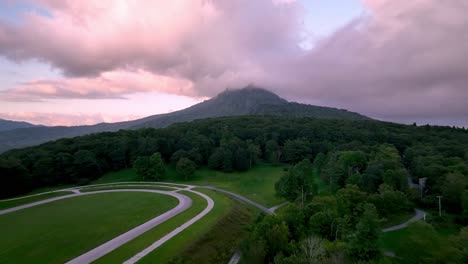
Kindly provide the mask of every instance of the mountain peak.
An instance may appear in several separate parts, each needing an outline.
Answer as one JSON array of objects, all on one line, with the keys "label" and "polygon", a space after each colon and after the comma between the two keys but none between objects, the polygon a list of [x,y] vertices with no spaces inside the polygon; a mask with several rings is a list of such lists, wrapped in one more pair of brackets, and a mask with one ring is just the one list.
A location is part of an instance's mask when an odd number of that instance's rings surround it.
[{"label": "mountain peak", "polygon": [[216,96],[213,100],[232,101],[239,101],[248,102],[259,105],[266,104],[283,104],[288,102],[274,93],[265,89],[250,85],[246,87],[241,89],[227,89]]}]

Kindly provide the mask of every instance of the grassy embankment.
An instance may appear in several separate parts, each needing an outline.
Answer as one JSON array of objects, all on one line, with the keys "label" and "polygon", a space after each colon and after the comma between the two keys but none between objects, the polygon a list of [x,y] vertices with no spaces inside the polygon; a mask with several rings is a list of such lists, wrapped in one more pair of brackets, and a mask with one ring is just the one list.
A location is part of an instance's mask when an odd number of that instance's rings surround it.
[{"label": "grassy embankment", "polygon": [[151,193],[134,193],[105,193],[82,196],[56,201],[0,216],[0,263],[63,263],[123,233],[176,206],[178,200],[169,196]]},{"label": "grassy embankment", "polygon": [[238,202],[227,196],[208,190],[198,189],[196,190],[206,194],[215,200],[215,206],[212,211],[201,220],[195,223],[190,227],[142,259],[139,263],[165,263],[174,258],[192,263],[227,263],[230,258],[241,242],[247,236],[247,227],[252,221],[257,212],[256,210]]},{"label": "grassy embankment", "polygon": [[[209,263],[213,260],[228,259],[246,232],[244,226],[251,222],[251,217],[254,213],[255,209],[250,209],[227,196],[209,190],[195,189],[204,193],[213,199],[215,203],[213,209],[204,217],[177,235],[147,256],[140,261],[143,263],[164,263],[177,256],[193,260],[198,259],[197,263]],[[120,263],[130,258],[162,237],[189,220],[201,212],[206,208],[207,204],[206,200],[198,195],[187,191],[181,191],[180,193],[190,196],[193,201],[192,207],[164,223],[154,228],[105,256],[95,262],[98,263]]]},{"label": "grassy embankment", "polygon": [[[445,213],[441,218],[437,217],[438,212],[429,210],[428,214],[429,214],[428,218],[439,238],[443,240],[449,238],[450,236],[458,234],[462,226],[456,223],[455,219],[455,215]],[[401,241],[410,239],[412,235],[411,229],[413,233],[418,230],[413,230],[411,225],[407,228],[390,232],[382,233],[380,237],[379,242],[380,247],[384,250],[388,250],[394,252],[398,256],[401,249]],[[430,219],[434,217],[434,221]]]},{"label": "grassy embankment", "polygon": [[[203,168],[196,171],[194,176],[187,181],[183,180],[176,172],[172,166],[167,166],[166,177],[163,181],[187,184],[206,185],[214,186],[240,194],[263,205],[270,207],[281,203],[285,200],[275,196],[275,192],[274,185],[284,173],[283,168],[285,167],[278,166],[262,165],[258,165],[245,172],[235,172],[227,173]],[[140,178],[133,169],[128,169],[114,172],[105,175],[101,178],[92,184],[124,181],[140,181]]]},{"label": "grassy embankment", "polygon": [[123,184],[121,186],[119,185],[102,186],[96,187],[90,187],[84,188],[79,191],[83,192],[91,192],[103,190],[107,190],[126,189],[148,189],[153,190],[170,191],[174,191],[177,189],[161,186],[154,186],[146,185],[143,183],[141,183],[142,186],[135,186],[140,184],[131,185],[130,186]]},{"label": "grassy embankment", "polygon": [[13,200],[5,201],[0,201],[0,210],[1,210],[18,206],[38,201],[50,198],[52,198],[65,195],[72,194],[72,192],[64,191],[59,191],[61,192],[56,192],[43,194],[35,196],[22,198]]}]

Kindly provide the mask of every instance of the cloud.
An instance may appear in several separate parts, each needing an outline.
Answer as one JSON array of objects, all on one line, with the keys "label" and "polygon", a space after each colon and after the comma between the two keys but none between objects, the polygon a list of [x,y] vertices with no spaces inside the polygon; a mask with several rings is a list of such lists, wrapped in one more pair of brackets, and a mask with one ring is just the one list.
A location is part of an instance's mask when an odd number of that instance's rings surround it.
[{"label": "cloud", "polygon": [[91,125],[104,122],[110,123],[111,122],[116,122],[132,120],[137,119],[143,116],[131,115],[114,115],[92,114],[81,113],[73,114],[64,114],[41,112],[16,112],[14,113],[0,113],[0,118],[4,119],[13,120],[19,120],[35,124],[51,126],[64,126],[87,125]]},{"label": "cloud", "polygon": [[33,12],[24,14],[22,25],[0,24],[0,54],[17,61],[34,58],[44,61],[61,70],[67,77],[98,77],[104,72],[119,70],[139,69],[162,75],[191,80],[202,95],[212,94],[220,83],[234,85],[247,84],[262,72],[261,65],[292,52],[297,52],[298,24],[299,5],[292,2],[287,3],[274,3],[270,0],[241,0],[237,1],[223,0],[218,1],[194,0],[154,1],[114,0],[94,1],[90,0],[74,1],[38,0],[32,2],[47,9],[51,16],[43,16]]},{"label": "cloud", "polygon": [[456,120],[468,125],[468,62],[465,58],[468,53],[468,16],[468,1],[450,1],[428,0],[406,1],[375,0],[365,1],[369,13],[353,21],[322,41],[306,55],[279,67],[276,72],[283,71],[284,75],[273,81],[288,87],[287,93],[303,100],[347,108],[373,116],[395,121],[431,119],[438,123],[448,120]]},{"label": "cloud", "polygon": [[[299,1],[247,0],[197,0],[151,1],[119,0],[115,1],[29,0],[47,10],[47,16],[31,12],[24,14],[22,24],[0,23],[0,54],[12,60],[39,59],[62,71],[65,76],[64,80],[39,80],[28,82],[4,93],[3,97],[36,99],[47,98],[120,98],[134,91],[160,90],[169,93],[197,96],[212,96],[228,87],[240,87],[252,83],[267,87],[292,100],[339,107],[390,120],[462,120],[468,124],[468,62],[465,58],[468,51],[468,2],[461,0],[448,1],[432,0],[399,1],[385,0],[362,0],[368,12],[315,44],[312,50],[302,50],[298,44],[303,42],[303,10]],[[167,85],[158,85],[163,79],[167,77]]]},{"label": "cloud", "polygon": [[92,77],[71,78],[56,80],[34,80],[22,83],[18,87],[0,92],[0,95],[3,100],[14,101],[40,101],[46,99],[57,99],[61,98],[78,99],[124,99],[126,95],[139,92],[146,92],[157,91],[180,95],[195,95],[193,88],[192,82],[186,80],[157,75],[141,70],[135,71],[114,71],[101,73],[99,77]]}]

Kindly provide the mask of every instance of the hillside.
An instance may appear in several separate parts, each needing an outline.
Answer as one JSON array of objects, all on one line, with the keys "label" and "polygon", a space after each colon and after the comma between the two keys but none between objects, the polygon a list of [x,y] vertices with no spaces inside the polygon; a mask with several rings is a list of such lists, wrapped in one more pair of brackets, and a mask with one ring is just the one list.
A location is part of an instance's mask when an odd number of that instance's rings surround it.
[{"label": "hillside", "polygon": [[20,128],[26,128],[37,127],[37,126],[26,122],[16,121],[1,119],[0,120],[0,131],[5,131],[12,130]]},{"label": "hillside", "polygon": [[291,116],[296,117],[309,117],[331,119],[364,120],[368,120],[371,118],[356,113],[334,108],[315,106],[290,102],[269,91],[263,89],[251,87],[242,89],[225,91],[213,98],[185,109],[165,114],[155,115],[140,119],[126,122],[110,123],[103,123],[89,126],[59,127],[44,127],[24,128],[0,132],[0,153],[11,149],[35,145],[62,138],[67,138],[101,132],[113,132],[122,129],[161,128],[176,123],[192,121],[198,119],[228,116],[257,115]]}]

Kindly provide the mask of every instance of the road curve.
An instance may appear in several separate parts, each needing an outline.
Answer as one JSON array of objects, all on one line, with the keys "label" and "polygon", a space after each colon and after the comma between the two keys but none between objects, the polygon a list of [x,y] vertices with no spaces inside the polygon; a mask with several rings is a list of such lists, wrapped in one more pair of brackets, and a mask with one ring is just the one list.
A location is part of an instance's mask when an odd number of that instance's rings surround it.
[{"label": "road curve", "polygon": [[72,190],[68,189],[60,189],[62,190],[58,190],[43,192],[39,193],[30,195],[22,196],[13,198],[5,199],[0,199],[0,202],[5,202],[9,201],[18,200],[26,198],[34,197],[39,196],[46,194],[54,193],[59,192],[63,192],[67,191],[69,192],[73,192]]},{"label": "road curve", "polygon": [[[205,186],[182,184],[166,182],[117,182],[115,183],[108,183],[89,185],[79,187],[75,187],[58,190],[56,191],[72,191],[92,187],[110,187],[125,186],[130,184],[134,184],[134,186],[144,185],[151,186],[150,184],[161,184],[176,190],[174,191],[185,190],[196,193],[204,197],[208,202],[208,207],[198,215],[193,218],[186,223],[152,244],[152,245],[125,262],[126,263],[134,263],[145,256],[171,238],[204,216],[213,208],[214,204],[213,200],[204,194],[191,190],[191,188],[201,188],[208,189],[224,193],[242,202],[244,202],[256,207],[268,215],[274,214],[274,210],[283,205],[271,208],[268,208],[241,195],[212,186]],[[238,263],[241,257],[240,253],[238,250],[231,259],[229,263]],[[72,194],[71,197],[78,195],[76,194]]]},{"label": "road curve", "polygon": [[120,189],[118,190],[107,190],[92,192],[87,192],[86,194],[106,193],[115,192],[144,192],[164,194],[172,196],[178,199],[179,203],[176,207],[134,228],[85,253],[67,262],[70,264],[75,264],[90,263],[105,255],[133,239],[139,236],[145,232],[166,221],[191,207],[192,202],[191,198],[185,195],[177,193],[157,190],[133,189]]},{"label": "road curve", "polygon": [[405,222],[401,224],[397,225],[382,229],[382,232],[389,232],[394,231],[408,227],[408,225],[412,223],[420,220],[423,219],[426,212],[423,211],[419,209],[415,209],[415,214],[412,218]]},{"label": "road curve", "polygon": [[50,198],[34,202],[18,206],[2,210],[0,210],[0,215],[6,214],[9,213],[28,208],[47,203],[59,200],[75,197],[83,195],[84,194],[78,193],[72,193],[74,194],[65,195],[52,198]]},{"label": "road curve", "polygon": [[213,190],[227,194],[237,199],[238,200],[248,203],[258,208],[265,213],[270,215],[274,213],[268,208],[264,206],[245,197],[235,193],[221,189],[211,186],[199,186],[197,187]]},{"label": "road curve", "polygon": [[[242,202],[244,202],[256,207],[265,213],[270,215],[274,213],[273,208],[268,208],[258,203],[251,200],[244,196],[237,194],[233,192],[222,189],[212,186],[195,185],[189,184],[185,184],[166,182],[118,182],[114,183],[109,183],[90,185],[83,186],[78,188],[83,188],[105,186],[123,186],[129,184],[159,184],[164,185],[168,187],[180,190],[185,189],[198,188],[202,188],[216,191],[224,193],[229,195]],[[69,189],[64,189],[61,191],[70,191],[77,188],[67,188]],[[181,187],[174,187],[179,186]]]},{"label": "road curve", "polygon": [[185,190],[196,194],[203,197],[208,203],[207,207],[200,213],[185,223],[178,227],[155,242],[151,245],[135,255],[131,258],[124,262],[124,264],[131,264],[135,263],[163,244],[167,241],[181,232],[202,218],[212,210],[214,206],[214,201],[208,196],[202,193],[188,189]]},{"label": "road curve", "polygon": [[88,192],[82,193],[78,190],[73,194],[56,197],[19,206],[0,211],[0,215],[9,213],[47,203],[64,199],[86,195],[89,195],[101,193],[126,192],[143,192],[164,194],[165,195],[169,195],[178,199],[178,205],[170,210],[126,232],[91,250],[67,262],[67,263],[74,264],[90,263],[107,254],[110,252],[158,225],[166,221],[191,207],[192,201],[190,197],[173,191],[147,190],[145,189],[120,189],[116,190],[105,190]]}]

